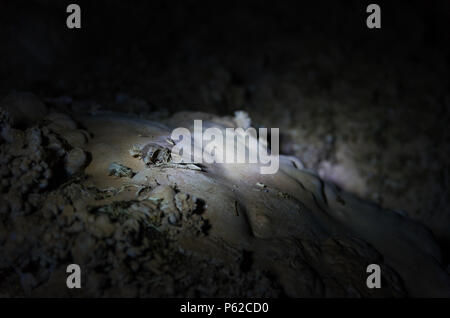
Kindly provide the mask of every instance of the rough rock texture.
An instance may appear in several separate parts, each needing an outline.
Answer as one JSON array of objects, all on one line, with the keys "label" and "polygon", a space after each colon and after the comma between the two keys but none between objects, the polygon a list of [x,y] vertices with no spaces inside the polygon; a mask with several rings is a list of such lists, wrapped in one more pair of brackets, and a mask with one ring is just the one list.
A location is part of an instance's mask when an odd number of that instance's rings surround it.
[{"label": "rough rock texture", "polygon": [[[238,120],[201,113],[181,113],[157,122],[118,113],[78,114],[70,115],[52,112],[24,128],[16,128],[7,110],[1,110],[1,161],[0,268],[2,296],[238,296],[261,297],[289,296],[296,297],[361,297],[450,296],[450,277],[443,267],[440,249],[426,228],[405,216],[359,199],[326,182],[290,157],[281,156],[280,169],[276,175],[261,175],[259,164],[204,164],[200,165],[176,164],[171,161],[170,151],[174,143],[169,137],[173,127],[191,127],[193,118],[204,119],[204,127],[219,128],[248,125],[249,119],[239,113]],[[72,263],[80,264],[86,286],[80,290],[68,290],[65,285],[65,267]],[[382,267],[382,289],[366,288],[366,266],[374,262]],[[133,171],[133,173],[111,173],[111,164],[115,171]]]}]

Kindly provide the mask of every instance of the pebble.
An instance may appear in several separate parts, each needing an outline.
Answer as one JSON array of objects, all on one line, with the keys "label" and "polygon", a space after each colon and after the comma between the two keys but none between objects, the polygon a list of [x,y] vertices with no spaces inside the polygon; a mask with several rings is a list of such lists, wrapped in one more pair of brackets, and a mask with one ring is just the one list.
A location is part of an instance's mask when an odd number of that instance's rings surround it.
[{"label": "pebble", "polygon": [[66,159],[66,163],[65,168],[67,172],[71,175],[76,173],[82,169],[86,163],[87,159],[85,152],[82,149],[78,148],[74,148],[67,154]]}]

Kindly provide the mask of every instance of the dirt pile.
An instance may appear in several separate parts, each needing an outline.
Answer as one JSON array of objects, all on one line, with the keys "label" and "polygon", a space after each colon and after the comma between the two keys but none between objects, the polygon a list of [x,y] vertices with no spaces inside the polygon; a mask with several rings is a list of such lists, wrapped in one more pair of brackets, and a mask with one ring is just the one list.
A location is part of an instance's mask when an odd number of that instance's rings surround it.
[{"label": "dirt pile", "polygon": [[[421,225],[405,217],[361,200],[320,179],[317,175],[306,170],[291,157],[280,156],[280,171],[274,175],[260,175],[260,164],[176,164],[171,161],[171,128],[186,125],[193,118],[204,118],[205,127],[222,129],[228,125],[248,125],[249,117],[242,121],[206,114],[185,112],[157,122],[118,113],[81,114],[57,111],[49,107],[40,119],[26,127],[15,126],[4,108],[1,113],[2,209],[0,216],[0,275],[5,278],[0,283],[3,296],[237,296],[259,297],[280,296],[337,296],[350,297],[446,295],[450,294],[450,278],[443,268],[441,252],[430,233]],[[83,289],[70,291],[66,286],[66,266],[75,263],[82,268]],[[383,281],[381,289],[368,289],[366,285],[366,267],[373,263],[381,265]]]}]

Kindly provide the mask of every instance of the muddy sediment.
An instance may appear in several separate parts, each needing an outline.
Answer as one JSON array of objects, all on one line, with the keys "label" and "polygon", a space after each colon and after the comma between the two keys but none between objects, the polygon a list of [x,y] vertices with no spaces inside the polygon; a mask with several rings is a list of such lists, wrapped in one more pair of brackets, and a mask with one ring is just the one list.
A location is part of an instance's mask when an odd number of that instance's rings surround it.
[{"label": "muddy sediment", "polygon": [[[171,162],[170,129],[189,119],[187,115],[162,118],[158,124],[144,119],[118,113],[81,114],[53,112],[50,106],[43,115],[27,127],[15,125],[8,111],[2,110],[2,135],[1,154],[2,162],[1,267],[3,296],[130,296],[275,297],[280,296],[303,297],[341,296],[348,297],[447,295],[450,290],[441,251],[428,229],[404,216],[364,201],[341,190],[281,155],[280,170],[276,175],[260,175],[259,165],[205,164],[200,168]],[[68,290],[65,285],[65,267],[71,263],[79,264],[83,270],[85,288],[78,291]],[[367,289],[365,268],[372,263],[380,264],[383,274],[383,289]],[[221,123],[239,125],[239,119],[202,114],[210,120],[208,126],[224,127]],[[420,265],[420,276],[417,268],[409,266],[411,261]]]}]

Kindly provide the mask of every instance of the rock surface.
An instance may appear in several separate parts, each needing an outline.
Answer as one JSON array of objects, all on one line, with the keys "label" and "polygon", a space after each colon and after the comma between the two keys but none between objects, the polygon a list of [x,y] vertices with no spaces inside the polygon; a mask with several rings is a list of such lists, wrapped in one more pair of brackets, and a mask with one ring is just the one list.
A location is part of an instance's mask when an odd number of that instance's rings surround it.
[{"label": "rock surface", "polygon": [[[191,118],[205,118],[204,127],[216,127],[220,129],[235,124],[231,118],[198,113],[179,114],[158,123],[118,113],[103,113],[95,115],[52,115],[39,124],[23,130],[11,127],[7,112],[3,112],[1,153],[2,167],[2,210],[0,216],[0,274],[5,278],[0,283],[4,296],[161,296],[334,297],[361,297],[450,296],[450,278],[444,267],[440,249],[427,229],[409,218],[360,199],[323,180],[290,157],[280,156],[280,171],[274,175],[261,175],[259,164],[203,164],[199,166],[172,163],[170,153],[172,128],[192,125]],[[65,266],[72,263],[80,264],[86,276],[86,288],[76,291],[68,290],[65,285]],[[382,266],[382,289],[368,289],[366,285],[366,267],[374,263]],[[66,129],[88,135],[84,149],[64,138]],[[130,169],[133,173],[111,174],[111,164]],[[77,121],[85,130],[78,130]]]}]

